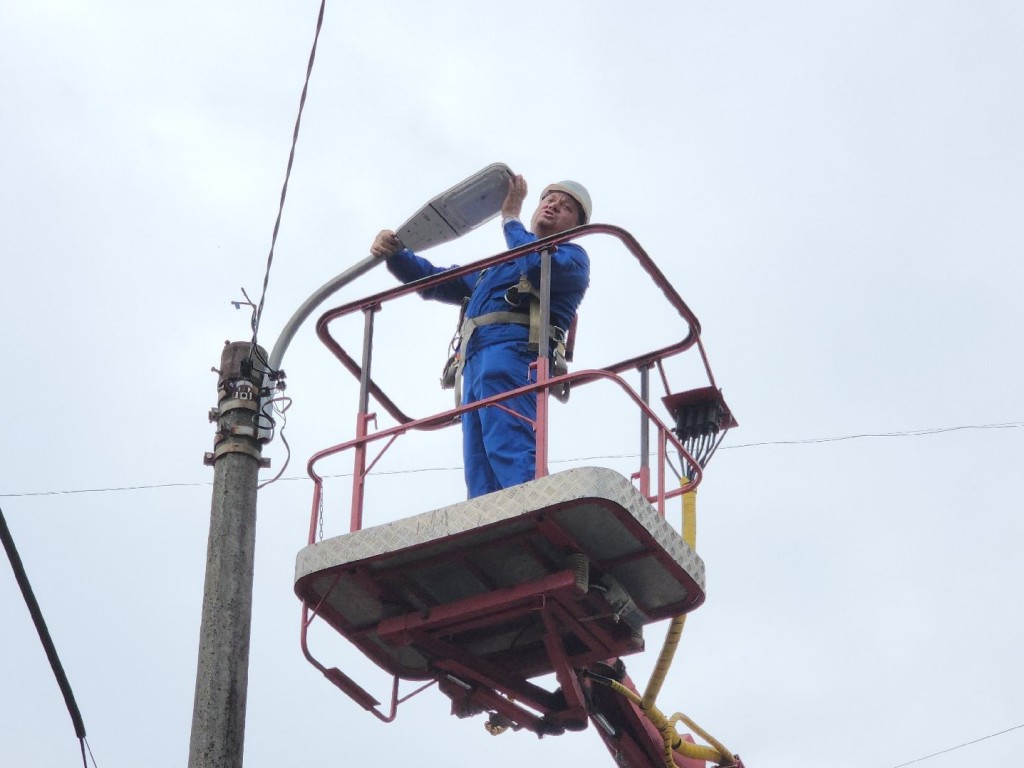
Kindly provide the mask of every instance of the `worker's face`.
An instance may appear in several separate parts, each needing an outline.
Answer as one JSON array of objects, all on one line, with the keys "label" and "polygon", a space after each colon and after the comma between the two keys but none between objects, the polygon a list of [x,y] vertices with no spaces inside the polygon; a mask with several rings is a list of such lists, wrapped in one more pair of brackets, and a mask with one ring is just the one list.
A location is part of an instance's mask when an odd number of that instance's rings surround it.
[{"label": "worker's face", "polygon": [[579,204],[569,195],[560,191],[552,191],[542,199],[531,221],[531,230],[539,237],[545,237],[559,233],[578,225],[580,213]]}]

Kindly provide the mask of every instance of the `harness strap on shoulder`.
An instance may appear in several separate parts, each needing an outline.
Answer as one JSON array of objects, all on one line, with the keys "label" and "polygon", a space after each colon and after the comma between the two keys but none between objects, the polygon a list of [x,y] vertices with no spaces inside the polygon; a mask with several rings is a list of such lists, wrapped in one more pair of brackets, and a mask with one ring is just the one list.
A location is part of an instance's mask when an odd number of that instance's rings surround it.
[{"label": "harness strap on shoulder", "polygon": [[528,339],[531,350],[535,351],[539,349],[540,333],[540,296],[538,290],[534,287],[525,273],[521,273],[517,284],[509,288],[505,297],[506,301],[515,306],[519,305],[523,298],[528,299],[529,319],[530,330]]}]

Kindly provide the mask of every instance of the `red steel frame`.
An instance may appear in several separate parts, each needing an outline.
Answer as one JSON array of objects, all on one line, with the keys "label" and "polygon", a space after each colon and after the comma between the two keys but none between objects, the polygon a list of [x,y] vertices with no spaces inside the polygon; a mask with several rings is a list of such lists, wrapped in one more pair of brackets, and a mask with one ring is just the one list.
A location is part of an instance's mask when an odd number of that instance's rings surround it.
[{"label": "red steel frame", "polygon": [[[400,435],[413,430],[433,430],[451,426],[461,414],[485,407],[502,407],[504,401],[529,392],[537,394],[537,414],[533,424],[536,435],[536,478],[548,475],[548,398],[551,390],[567,383],[577,387],[597,380],[607,380],[618,384],[657,428],[659,477],[657,493],[651,494],[649,471],[645,464],[633,477],[639,481],[640,490],[664,514],[664,502],[693,488],[700,483],[700,469],[685,487],[669,491],[665,489],[665,463],[667,442],[691,460],[685,449],[648,405],[617,374],[636,368],[644,374],[651,367],[657,366],[668,391],[662,361],[697,346],[710,386],[715,387],[715,380],[700,337],[700,323],[692,311],[646,252],[630,233],[620,227],[604,224],[589,224],[423,279],[395,287],[344,305],[323,314],[317,324],[317,335],[333,354],[360,382],[360,405],[353,439],[318,452],[308,461],[308,471],[315,484],[309,543],[313,543],[321,495],[322,478],[315,472],[314,465],[323,458],[351,449],[354,457],[350,531],[361,529],[366,477],[382,454]],[[597,234],[610,235],[621,242],[658,287],[686,325],[687,333],[680,341],[600,368],[550,377],[548,358],[543,349],[535,363],[536,381],[506,393],[426,417],[415,418],[406,414],[373,380],[369,372],[372,353],[374,315],[387,303],[531,252],[542,251],[563,242]],[[361,364],[354,359],[329,332],[330,322],[356,312],[364,313],[364,334]],[[369,427],[376,418],[368,409],[370,395],[398,424],[394,427],[371,433]],[[368,444],[384,439],[389,440],[368,465]],[[542,302],[546,300],[546,287],[542,276]],[[688,464],[697,469],[697,462],[690,460]]]},{"label": "red steel frame", "polygon": [[[647,370],[656,366],[668,390],[662,361],[697,346],[711,387],[716,386],[700,337],[700,322],[637,241],[627,231],[611,225],[590,224],[343,305],[322,315],[317,324],[317,335],[340,362],[360,381],[360,398],[354,438],[315,453],[306,467],[315,484],[308,542],[315,543],[322,498],[322,478],[314,469],[319,460],[352,449],[354,459],[350,530],[361,530],[366,478],[385,451],[405,432],[440,429],[452,425],[461,414],[487,407],[503,407],[503,401],[530,392],[537,394],[536,437],[536,477],[547,475],[548,395],[565,383],[577,387],[597,380],[615,383],[638,408],[648,424],[656,425],[657,486],[653,493],[646,454],[641,456],[641,469],[633,475],[641,492],[665,516],[665,502],[696,487],[702,479],[699,465],[648,403]],[[543,342],[535,365],[537,381],[500,395],[425,417],[411,417],[401,410],[370,376],[374,315],[384,304],[530,252],[542,251],[542,319],[548,299],[550,266],[548,248],[589,235],[608,235],[619,240],[641,265],[685,323],[688,332],[680,341],[603,367],[551,376]],[[464,716],[488,709],[540,734],[586,727],[587,707],[579,679],[570,665],[557,627],[576,620],[564,600],[575,588],[572,571],[562,571],[530,584],[465,600],[432,613],[428,620],[404,616],[378,624],[380,636],[399,643],[412,638],[422,647],[435,647],[440,686],[453,699],[453,712]],[[551,693],[522,680],[511,680],[502,669],[490,669],[429,633],[433,627],[466,626],[489,612],[520,611],[525,607],[540,612],[546,629],[545,644],[561,688],[561,699],[556,708]],[[320,607],[304,603],[301,633],[302,648],[307,660],[365,709],[387,723],[395,718],[398,705],[433,684],[432,680],[405,696],[399,696],[399,677],[395,674],[387,712],[364,688],[336,668],[328,669],[310,654],[306,633]],[[330,322],[356,312],[364,313],[362,362],[358,363],[329,332]],[[671,489],[666,488],[666,467],[669,447],[680,453],[694,472],[685,485]],[[397,422],[396,426],[371,432],[377,416],[368,409],[370,395]],[[643,392],[638,395],[618,374],[634,368],[642,372]],[[538,711],[556,714],[547,720],[523,708],[523,704]],[[370,444],[385,441],[373,458],[369,454]]]}]

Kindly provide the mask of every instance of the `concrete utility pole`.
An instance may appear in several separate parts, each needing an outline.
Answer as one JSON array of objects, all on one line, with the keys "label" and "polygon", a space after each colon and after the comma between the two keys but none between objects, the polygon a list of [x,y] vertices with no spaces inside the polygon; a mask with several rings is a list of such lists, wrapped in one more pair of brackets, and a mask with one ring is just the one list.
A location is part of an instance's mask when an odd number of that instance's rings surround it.
[{"label": "concrete utility pole", "polygon": [[250,342],[228,342],[222,353],[218,386],[218,407],[210,411],[210,420],[218,422],[213,452],[206,454],[205,462],[215,468],[194,705],[188,768],[242,768],[252,604],[258,471],[266,462],[262,459],[256,424],[263,373],[251,370]]}]

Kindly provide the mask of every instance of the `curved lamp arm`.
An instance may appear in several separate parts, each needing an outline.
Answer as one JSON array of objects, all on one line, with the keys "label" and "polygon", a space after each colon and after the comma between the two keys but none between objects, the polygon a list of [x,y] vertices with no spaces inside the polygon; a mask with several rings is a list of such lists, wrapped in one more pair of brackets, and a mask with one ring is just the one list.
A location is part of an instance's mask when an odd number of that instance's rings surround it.
[{"label": "curved lamp arm", "polygon": [[271,371],[278,371],[286,351],[302,323],[329,297],[346,285],[364,274],[383,261],[371,255],[358,262],[343,272],[330,279],[311,295],[295,312],[283,328],[272,350],[268,360]]}]

